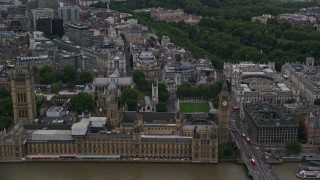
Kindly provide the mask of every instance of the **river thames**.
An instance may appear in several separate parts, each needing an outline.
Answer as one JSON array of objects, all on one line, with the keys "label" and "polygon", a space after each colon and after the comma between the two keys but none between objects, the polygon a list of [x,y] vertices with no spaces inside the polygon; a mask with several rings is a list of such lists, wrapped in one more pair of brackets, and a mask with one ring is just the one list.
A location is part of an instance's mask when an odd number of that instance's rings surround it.
[{"label": "river thames", "polygon": [[[247,171],[244,165],[241,165],[233,163],[203,164],[159,163],[91,163],[87,162],[83,163],[60,163],[56,162],[44,163],[36,162],[38,163],[0,163],[0,179],[3,180],[123,180],[201,180],[246,180],[250,179],[247,175]],[[274,165],[274,169],[281,180],[293,180],[298,179],[293,171],[299,167],[299,163],[285,163],[280,165]]]}]

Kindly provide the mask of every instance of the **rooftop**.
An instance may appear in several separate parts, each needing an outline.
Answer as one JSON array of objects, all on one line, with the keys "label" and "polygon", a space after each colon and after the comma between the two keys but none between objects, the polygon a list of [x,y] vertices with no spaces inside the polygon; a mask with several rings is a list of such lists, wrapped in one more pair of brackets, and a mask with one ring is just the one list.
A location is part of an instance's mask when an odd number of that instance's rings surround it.
[{"label": "rooftop", "polygon": [[283,107],[269,104],[261,104],[245,103],[244,105],[244,109],[246,116],[246,118],[250,118],[253,122],[258,128],[275,128],[273,127],[286,128],[295,127],[296,129],[299,125],[293,117],[286,113]]},{"label": "rooftop", "polygon": [[82,118],[81,121],[78,122],[73,124],[71,128],[72,130],[72,135],[82,135],[82,136],[86,134],[88,130],[89,127],[102,128],[106,125],[107,118],[105,117],[91,117],[89,118]]},{"label": "rooftop", "polygon": [[141,135],[141,140],[144,141],[175,141],[173,142],[180,141],[186,141],[188,142],[192,141],[192,137],[186,136],[170,135],[163,135],[165,136],[157,135]]},{"label": "rooftop", "polygon": [[71,135],[71,130],[37,130],[32,133],[34,135]]},{"label": "rooftop", "polygon": [[61,112],[63,109],[63,107],[55,106],[50,107],[47,111],[48,112]]},{"label": "rooftop", "polygon": [[305,85],[308,89],[314,93],[319,94],[320,94],[320,68],[319,66],[315,66],[311,67],[303,64],[292,63],[294,64],[287,64],[283,66],[294,76],[298,78],[301,83]]},{"label": "rooftop", "polygon": [[56,141],[71,140],[73,139],[71,135],[72,133],[72,131],[70,130],[37,130],[32,133],[31,138],[30,140],[35,141]]},{"label": "rooftop", "polygon": [[[140,112],[144,121],[144,122],[149,123],[162,124],[166,124],[172,121],[172,123],[175,119],[175,113],[161,112]],[[123,112],[123,123],[132,123],[136,120],[137,116],[137,112],[135,111],[127,111]]]}]

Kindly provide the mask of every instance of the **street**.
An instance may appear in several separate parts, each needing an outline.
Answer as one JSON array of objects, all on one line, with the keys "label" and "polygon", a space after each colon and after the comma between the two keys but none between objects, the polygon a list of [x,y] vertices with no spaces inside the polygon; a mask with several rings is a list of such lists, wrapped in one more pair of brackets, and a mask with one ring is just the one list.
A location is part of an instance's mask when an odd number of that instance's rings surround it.
[{"label": "street", "polygon": [[[260,147],[255,145],[256,144],[246,141],[245,140],[245,139],[248,135],[245,131],[241,126],[239,112],[231,112],[230,115],[230,132],[232,140],[237,144],[239,150],[243,160],[247,166],[251,174],[254,179],[263,180],[277,180],[278,178],[276,174],[274,172],[272,168],[265,157],[265,156],[264,152],[262,152]],[[250,160],[253,159],[256,161],[254,165]],[[242,135],[243,134],[245,134],[245,138]]]}]

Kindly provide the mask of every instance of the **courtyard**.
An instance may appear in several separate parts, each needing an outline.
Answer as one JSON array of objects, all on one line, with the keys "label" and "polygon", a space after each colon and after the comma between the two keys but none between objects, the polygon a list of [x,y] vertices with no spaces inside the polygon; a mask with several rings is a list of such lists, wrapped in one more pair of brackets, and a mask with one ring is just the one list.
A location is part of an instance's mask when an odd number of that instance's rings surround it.
[{"label": "courtyard", "polygon": [[183,113],[202,112],[207,112],[205,113],[209,112],[209,107],[208,103],[181,103],[179,104],[180,106],[180,112]]}]

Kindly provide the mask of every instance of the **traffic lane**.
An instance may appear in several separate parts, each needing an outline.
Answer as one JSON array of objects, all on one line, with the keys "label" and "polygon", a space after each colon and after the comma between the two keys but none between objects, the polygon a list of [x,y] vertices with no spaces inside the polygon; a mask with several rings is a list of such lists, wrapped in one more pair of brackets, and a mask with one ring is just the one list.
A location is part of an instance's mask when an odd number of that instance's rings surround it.
[{"label": "traffic lane", "polygon": [[[261,177],[264,177],[259,174],[263,173],[264,175],[264,173],[260,166],[258,165],[256,166],[251,164],[251,160],[252,156],[251,157],[252,152],[251,152],[249,147],[247,145],[242,138],[237,135],[234,135],[241,149],[241,154],[243,154],[243,158],[249,169],[255,179],[262,179],[260,180],[266,179]],[[233,132],[231,133],[235,133],[237,132]],[[254,156],[253,158],[255,158]]]},{"label": "traffic lane", "polygon": [[245,154],[245,158],[249,158],[247,159],[247,163],[252,164],[249,162],[251,159],[251,157],[255,158],[256,162],[257,162],[254,168],[253,167],[254,172],[258,172],[266,175],[267,176],[263,178],[265,179],[265,178],[269,179],[270,175],[269,171],[270,167],[265,165],[268,162],[264,162],[260,159],[261,154],[260,150],[255,149],[255,148],[253,145],[247,144],[241,135],[241,131],[236,127],[235,122],[232,118],[231,125],[231,126],[233,129],[232,133],[234,133],[234,135],[240,147],[243,154]]},{"label": "traffic lane", "polygon": [[[237,137],[239,144],[240,145],[242,150],[246,156],[246,161],[253,167],[251,167],[255,172],[259,172],[259,174],[268,174],[268,172],[264,170],[267,168],[264,166],[265,162],[262,162],[256,152],[253,150],[252,145],[246,143],[242,137]],[[251,158],[255,159],[256,163],[254,166],[251,162]]]}]

